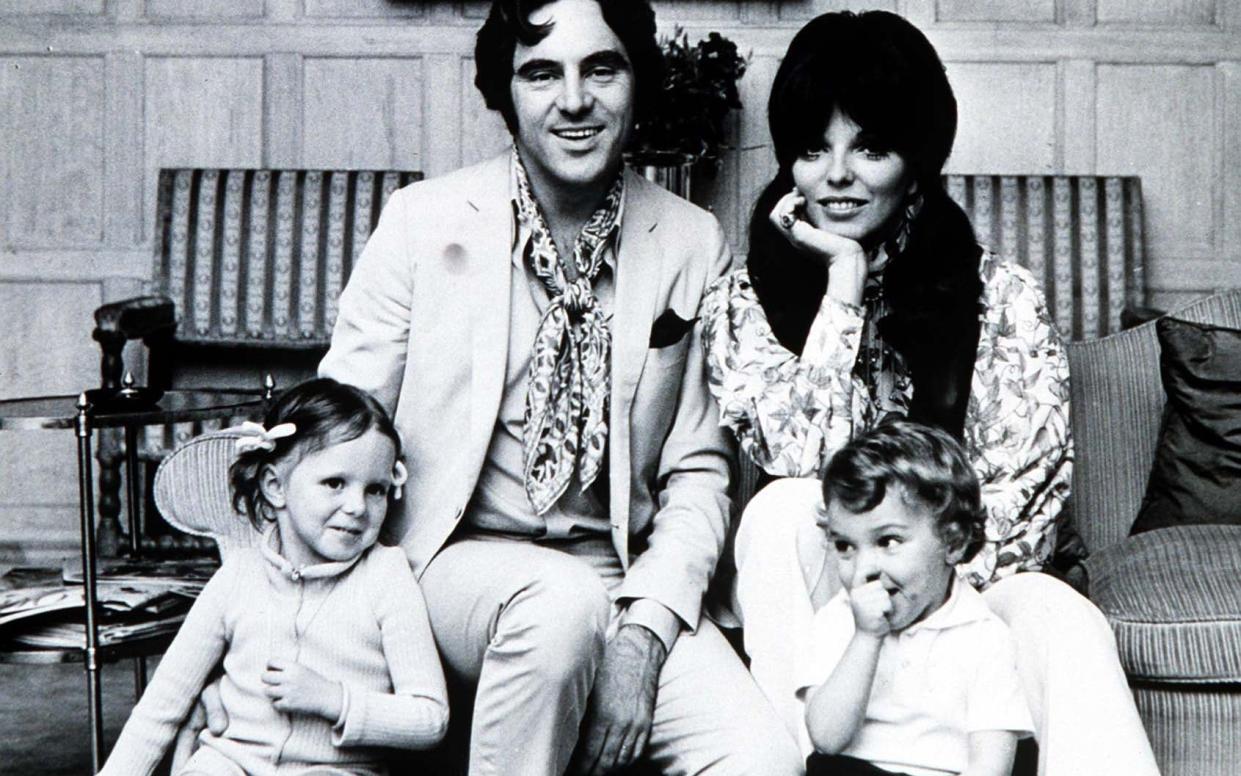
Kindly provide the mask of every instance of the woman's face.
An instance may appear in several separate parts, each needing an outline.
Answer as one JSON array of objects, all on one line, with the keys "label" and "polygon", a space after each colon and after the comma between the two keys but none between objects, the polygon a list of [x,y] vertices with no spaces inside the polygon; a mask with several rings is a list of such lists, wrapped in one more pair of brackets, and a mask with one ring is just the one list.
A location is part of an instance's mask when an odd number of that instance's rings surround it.
[{"label": "woman's face", "polygon": [[805,199],[805,217],[815,227],[859,242],[873,244],[882,236],[884,228],[914,188],[909,166],[901,155],[878,146],[853,120],[836,108],[830,118],[820,147],[803,153],[791,166],[795,187]]}]

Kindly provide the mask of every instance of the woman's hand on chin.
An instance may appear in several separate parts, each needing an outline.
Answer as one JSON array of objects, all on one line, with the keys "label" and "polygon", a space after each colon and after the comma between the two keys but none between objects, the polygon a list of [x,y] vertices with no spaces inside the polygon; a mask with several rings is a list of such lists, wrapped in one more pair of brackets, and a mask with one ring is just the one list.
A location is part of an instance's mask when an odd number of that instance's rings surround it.
[{"label": "woman's hand on chin", "polygon": [[857,306],[861,304],[863,291],[868,272],[868,260],[864,250],[857,241],[818,228],[800,216],[806,201],[796,189],[780,198],[768,217],[779,233],[800,250],[817,257],[826,263],[828,270],[828,284],[826,294],[841,302]]}]

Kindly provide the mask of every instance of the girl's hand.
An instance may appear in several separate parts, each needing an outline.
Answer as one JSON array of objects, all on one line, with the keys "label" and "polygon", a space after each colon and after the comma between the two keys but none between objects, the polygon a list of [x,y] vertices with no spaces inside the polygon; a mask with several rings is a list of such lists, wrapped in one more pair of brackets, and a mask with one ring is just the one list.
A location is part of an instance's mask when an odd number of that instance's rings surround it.
[{"label": "girl's hand", "polygon": [[888,619],[893,609],[890,595],[879,579],[849,590],[849,597],[856,629],[859,633],[863,633],[882,638],[892,630]]},{"label": "girl's hand", "polygon": [[860,305],[865,282],[868,272],[868,259],[861,245],[856,241],[816,227],[799,216],[806,203],[805,198],[795,189],[779,200],[768,217],[780,234],[800,250],[819,258],[828,267],[828,295],[847,304]]},{"label": "girl's hand", "polygon": [[280,711],[315,715],[334,723],[339,719],[343,705],[343,690],[339,682],[328,680],[312,670],[294,662],[278,658],[272,658],[261,678],[266,685],[265,694],[272,699],[274,708]]}]

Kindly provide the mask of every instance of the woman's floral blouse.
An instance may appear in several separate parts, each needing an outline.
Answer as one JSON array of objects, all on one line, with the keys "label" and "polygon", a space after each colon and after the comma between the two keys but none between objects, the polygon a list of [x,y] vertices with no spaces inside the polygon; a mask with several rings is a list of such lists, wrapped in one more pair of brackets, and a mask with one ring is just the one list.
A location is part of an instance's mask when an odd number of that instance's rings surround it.
[{"label": "woman's floral blouse", "polygon": [[[716,281],[702,306],[710,387],[721,408],[721,424],[733,429],[744,453],[771,476],[818,477],[831,455],[857,433],[870,427],[888,413],[906,414],[913,387],[902,357],[879,338],[873,323],[887,313],[877,280],[869,283],[862,308],[847,305],[825,296],[800,357],[781,346],[772,332],[744,268]],[[1069,371],[1062,343],[1047,313],[1044,299],[1028,271],[984,254],[980,270],[984,283],[979,343],[964,429],[964,444],[982,483],[982,498],[987,513],[986,544],[976,557],[958,569],[978,589],[1019,570],[1038,570],[1049,560],[1055,544],[1056,521],[1068,497],[1072,460],[1069,420]]]}]

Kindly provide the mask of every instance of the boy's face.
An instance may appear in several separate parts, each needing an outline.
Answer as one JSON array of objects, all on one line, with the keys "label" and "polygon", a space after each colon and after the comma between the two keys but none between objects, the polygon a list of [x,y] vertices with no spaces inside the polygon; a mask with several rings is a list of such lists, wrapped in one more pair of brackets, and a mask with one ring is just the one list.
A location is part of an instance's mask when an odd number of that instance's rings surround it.
[{"label": "boy's face", "polygon": [[891,632],[900,631],[930,615],[947,600],[955,564],[960,560],[962,550],[949,547],[938,535],[931,512],[917,504],[907,505],[901,486],[890,486],[882,502],[869,512],[854,513],[844,509],[835,499],[827,507],[827,513],[821,521],[829,542],[837,554],[840,577],[845,590],[852,590],[876,581],[888,594],[892,605],[887,617]]}]

